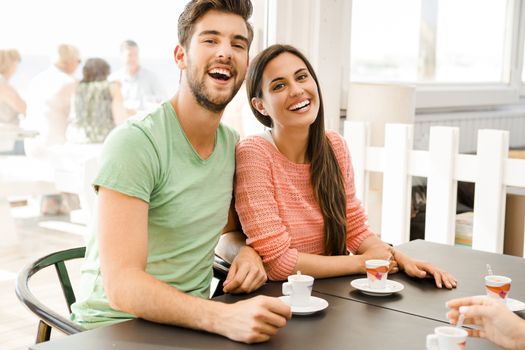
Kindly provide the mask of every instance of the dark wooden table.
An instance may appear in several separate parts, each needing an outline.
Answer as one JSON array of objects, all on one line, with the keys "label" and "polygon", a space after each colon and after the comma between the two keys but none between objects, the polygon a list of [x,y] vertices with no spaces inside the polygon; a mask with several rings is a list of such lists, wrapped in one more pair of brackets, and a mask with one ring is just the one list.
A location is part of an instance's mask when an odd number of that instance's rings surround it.
[{"label": "dark wooden table", "polygon": [[[405,288],[400,293],[379,297],[365,295],[350,286],[350,282],[354,279],[367,277],[362,275],[316,280],[313,289],[318,292],[325,294],[362,302],[398,311],[412,314],[448,323],[446,316],[447,309],[445,305],[447,301],[453,298],[485,294],[484,283],[484,277],[487,273],[486,264],[490,264],[495,273],[512,277],[512,285],[509,297],[525,302],[525,259],[512,256],[483,252],[465,248],[433,243],[421,240],[415,240],[395,248],[415,258],[428,261],[453,274],[458,279],[458,285],[456,289],[449,290],[436,288],[433,279],[423,279],[411,278],[403,273],[392,274],[388,277],[403,284]],[[525,313],[521,311],[516,313],[525,319]]]},{"label": "dark wooden table", "polygon": [[[351,277],[317,280],[314,284],[314,295],[325,299],[330,303],[326,310],[307,316],[294,316],[282,330],[267,343],[248,345],[234,342],[217,335],[171,326],[161,325],[138,319],[74,335],[30,347],[35,350],[97,349],[104,350],[126,349],[135,350],[195,349],[348,349],[387,349],[420,350],[425,348],[426,335],[432,333],[435,327],[446,325],[445,301],[453,297],[477,294],[484,294],[482,280],[486,263],[490,263],[495,271],[513,277],[512,291],[517,299],[523,300],[524,284],[519,279],[518,270],[525,271],[523,259],[473,251],[421,241],[415,241],[400,246],[399,249],[413,256],[431,261],[456,274],[461,284],[456,291],[437,290],[429,280],[413,280],[401,274],[392,277],[406,285],[401,293],[387,297],[371,297],[363,295],[350,286]],[[281,296],[281,283],[268,283],[255,294]],[[498,349],[495,345],[480,339],[468,339],[468,349]],[[224,295],[217,300],[230,303],[253,296]]]}]

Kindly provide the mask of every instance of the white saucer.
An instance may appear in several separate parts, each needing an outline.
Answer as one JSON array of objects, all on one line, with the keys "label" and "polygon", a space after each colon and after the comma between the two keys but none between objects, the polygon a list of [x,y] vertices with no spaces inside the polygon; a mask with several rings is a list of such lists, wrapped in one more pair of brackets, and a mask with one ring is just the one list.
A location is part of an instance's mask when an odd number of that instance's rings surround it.
[{"label": "white saucer", "polygon": [[[329,305],[327,301],[319,297],[311,296],[310,299],[310,305],[306,306],[291,306],[292,314],[297,315],[308,315],[325,309]],[[288,305],[290,305],[290,296],[280,296],[279,299]]]},{"label": "white saucer", "polygon": [[398,292],[404,289],[404,285],[396,281],[390,280],[386,280],[386,285],[384,289],[372,289],[369,287],[369,283],[367,278],[356,279],[351,281],[351,286],[361,291],[362,293],[373,296],[386,296],[396,292]]},{"label": "white saucer", "polygon": [[[525,303],[521,301],[514,299],[508,297],[507,300],[506,304],[507,308],[511,311],[516,312],[520,311],[525,310]],[[486,295],[480,295],[478,296],[485,297],[489,297]]]},{"label": "white saucer", "polygon": [[525,310],[525,303],[516,299],[508,298],[507,299],[506,305],[508,309],[514,312]]}]

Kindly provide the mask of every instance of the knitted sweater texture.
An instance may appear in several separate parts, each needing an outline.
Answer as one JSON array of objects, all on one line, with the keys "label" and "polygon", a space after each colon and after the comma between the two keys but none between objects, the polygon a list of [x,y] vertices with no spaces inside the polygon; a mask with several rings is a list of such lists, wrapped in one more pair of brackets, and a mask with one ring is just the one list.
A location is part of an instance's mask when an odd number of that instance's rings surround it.
[{"label": "knitted sweater texture", "polygon": [[[278,151],[275,146],[261,136],[253,136],[240,142],[236,149],[236,174],[235,197],[236,207],[244,232],[248,238],[247,243],[260,253],[270,280],[284,280],[294,271],[298,258],[298,252],[324,255],[324,220],[310,181],[310,164],[294,164]],[[328,131],[326,134],[331,144],[343,174],[347,204],[346,212],[347,222],[347,233],[346,238],[347,248],[351,253],[356,253],[361,243],[374,233],[368,231],[367,218],[361,205],[355,194],[354,178],[350,155],[344,140],[337,132]]]}]

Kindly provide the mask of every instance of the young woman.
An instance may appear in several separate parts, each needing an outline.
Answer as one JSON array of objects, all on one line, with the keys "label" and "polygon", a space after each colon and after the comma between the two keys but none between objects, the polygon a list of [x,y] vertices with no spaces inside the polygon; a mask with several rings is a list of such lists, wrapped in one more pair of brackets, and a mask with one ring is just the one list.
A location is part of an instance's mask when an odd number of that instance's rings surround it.
[{"label": "young woman", "polygon": [[433,276],[438,287],[452,288],[456,286],[456,278],[428,263],[412,259],[387,245],[368,229],[366,222],[367,218],[356,196],[351,161],[344,139],[335,132],[324,132],[323,103],[317,78],[308,60],[295,48],[285,45],[273,45],[262,52],[251,62],[247,77],[247,90],[252,109],[257,119],[270,129],[265,135],[248,138],[239,143],[236,150],[236,208],[248,242],[261,255],[270,280],[283,280],[297,271],[320,278],[361,273],[365,273],[365,261],[369,259],[392,259],[390,271],[404,270],[408,275],[423,278],[429,274]]},{"label": "young woman", "polygon": [[124,121],[127,117],[120,88],[120,83],[107,81],[110,73],[110,66],[104,59],[98,58],[90,58],[86,62],[83,68],[83,78],[77,86],[75,90],[69,123],[66,135],[68,141],[74,143],[102,143],[113,128]]},{"label": "young woman", "polygon": [[[15,73],[21,60],[21,57],[18,51],[14,49],[9,49],[5,50],[0,50],[0,125],[3,124],[9,126],[18,126],[20,121],[19,117],[26,113],[26,103],[9,81]],[[14,149],[10,151],[0,153],[1,154],[18,155],[22,155],[25,153],[24,148],[24,144],[22,140],[17,140],[14,144]]]}]

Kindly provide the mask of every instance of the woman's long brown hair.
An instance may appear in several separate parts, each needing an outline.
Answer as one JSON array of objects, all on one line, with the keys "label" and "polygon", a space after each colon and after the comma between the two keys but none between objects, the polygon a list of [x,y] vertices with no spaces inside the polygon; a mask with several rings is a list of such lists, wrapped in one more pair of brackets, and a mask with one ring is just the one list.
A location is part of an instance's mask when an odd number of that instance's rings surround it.
[{"label": "woman's long brown hair", "polygon": [[[286,52],[295,55],[303,61],[316,83],[319,97],[319,110],[316,120],[310,125],[306,155],[311,164],[311,175],[310,180],[324,219],[325,255],[342,255],[347,253],[346,242],[346,200],[343,176],[334,152],[325,133],[323,101],[318,80],[312,66],[303,54],[294,47],[287,45],[272,45],[257,55],[251,63],[247,74],[246,85],[249,100],[255,97],[262,98],[262,78],[264,70],[270,61]],[[257,119],[267,127],[272,127],[271,117],[260,114],[250,103],[251,108]]]}]

